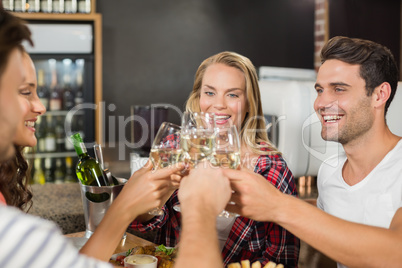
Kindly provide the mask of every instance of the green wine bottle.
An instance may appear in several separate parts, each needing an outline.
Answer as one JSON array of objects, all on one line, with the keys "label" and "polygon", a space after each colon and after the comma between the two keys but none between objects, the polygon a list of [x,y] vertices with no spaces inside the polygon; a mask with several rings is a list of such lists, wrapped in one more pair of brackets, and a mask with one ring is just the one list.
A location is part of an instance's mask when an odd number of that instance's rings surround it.
[{"label": "green wine bottle", "polygon": [[81,137],[79,133],[77,133],[71,136],[76,152],[79,158],[76,168],[76,173],[78,178],[83,185],[96,186],[108,186],[107,180],[104,178],[102,169],[100,167],[98,162],[87,153],[87,150]]}]

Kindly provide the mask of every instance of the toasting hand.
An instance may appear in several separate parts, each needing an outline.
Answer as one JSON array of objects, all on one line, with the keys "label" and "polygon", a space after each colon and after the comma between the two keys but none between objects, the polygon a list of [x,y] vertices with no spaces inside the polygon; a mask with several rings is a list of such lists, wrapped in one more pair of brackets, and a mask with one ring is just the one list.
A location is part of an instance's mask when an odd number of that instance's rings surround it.
[{"label": "toasting hand", "polygon": [[190,170],[189,175],[184,177],[181,181],[178,195],[183,213],[197,208],[204,209],[210,209],[217,215],[222,212],[229,200],[232,193],[228,178],[223,175],[222,168],[213,167],[209,162],[205,161],[196,165],[196,168]]}]

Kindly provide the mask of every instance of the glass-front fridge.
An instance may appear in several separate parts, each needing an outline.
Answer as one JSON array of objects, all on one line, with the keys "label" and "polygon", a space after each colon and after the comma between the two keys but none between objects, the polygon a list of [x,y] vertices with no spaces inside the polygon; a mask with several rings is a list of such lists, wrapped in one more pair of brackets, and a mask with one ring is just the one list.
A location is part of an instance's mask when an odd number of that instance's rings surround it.
[{"label": "glass-front fridge", "polygon": [[46,113],[38,118],[35,124],[37,144],[34,148],[26,148],[25,153],[32,167],[32,183],[38,184],[51,183],[65,183],[78,182],[75,173],[75,166],[78,159],[70,138],[71,134],[79,132],[86,142],[95,142],[95,114],[96,108],[95,104],[94,75],[93,29],[91,24],[45,24],[37,23],[28,25],[32,33],[34,47],[24,44],[25,48],[30,55],[35,65],[38,85],[37,92],[41,101],[46,108]]}]

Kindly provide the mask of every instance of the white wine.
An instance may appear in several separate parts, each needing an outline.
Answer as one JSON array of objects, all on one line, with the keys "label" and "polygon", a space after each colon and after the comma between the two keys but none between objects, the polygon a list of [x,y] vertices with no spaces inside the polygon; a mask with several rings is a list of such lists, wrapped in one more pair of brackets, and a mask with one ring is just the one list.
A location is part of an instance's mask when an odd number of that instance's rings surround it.
[{"label": "white wine", "polygon": [[181,149],[161,148],[159,149],[151,149],[150,153],[150,157],[152,162],[155,169],[162,168],[164,168],[170,165],[172,165],[179,162],[180,161],[182,152]]},{"label": "white wine", "polygon": [[200,161],[204,159],[209,159],[213,152],[215,144],[215,139],[214,135],[207,136],[203,135],[198,135],[199,133],[193,134],[186,134],[181,136],[181,147],[183,151],[184,158],[188,160],[193,164],[197,164]]},{"label": "white wine", "polygon": [[213,158],[212,156],[211,162],[214,166],[218,166],[228,168],[235,169],[239,166],[240,162],[240,153],[238,152],[217,151],[213,153]]}]

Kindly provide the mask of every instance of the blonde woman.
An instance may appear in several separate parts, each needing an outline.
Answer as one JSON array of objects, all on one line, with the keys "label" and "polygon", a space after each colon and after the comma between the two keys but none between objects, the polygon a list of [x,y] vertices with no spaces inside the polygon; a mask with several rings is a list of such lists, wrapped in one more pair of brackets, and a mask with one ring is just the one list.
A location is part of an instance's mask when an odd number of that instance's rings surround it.
[{"label": "blonde woman", "polygon": [[[262,109],[256,69],[248,58],[233,52],[222,52],[203,61],[196,72],[194,86],[186,105],[186,110],[193,112],[210,112],[216,114],[217,124],[223,125],[228,123],[236,125],[239,131],[242,145],[241,150],[242,166],[262,175],[277,188],[284,193],[296,196],[296,186],[292,175],[281,155],[268,139]],[[287,267],[297,267],[299,250],[299,240],[292,234],[275,223],[269,222],[258,222],[241,216],[228,219],[218,216],[217,223],[218,238],[223,259],[225,265],[248,258],[252,262],[259,261],[264,264],[270,261],[283,264]],[[131,227],[144,232],[157,229],[155,243],[170,246],[174,246],[178,243],[181,226],[181,215],[173,209],[173,205],[179,204],[176,190],[163,207],[164,215],[155,217],[147,221],[134,221]]]}]

